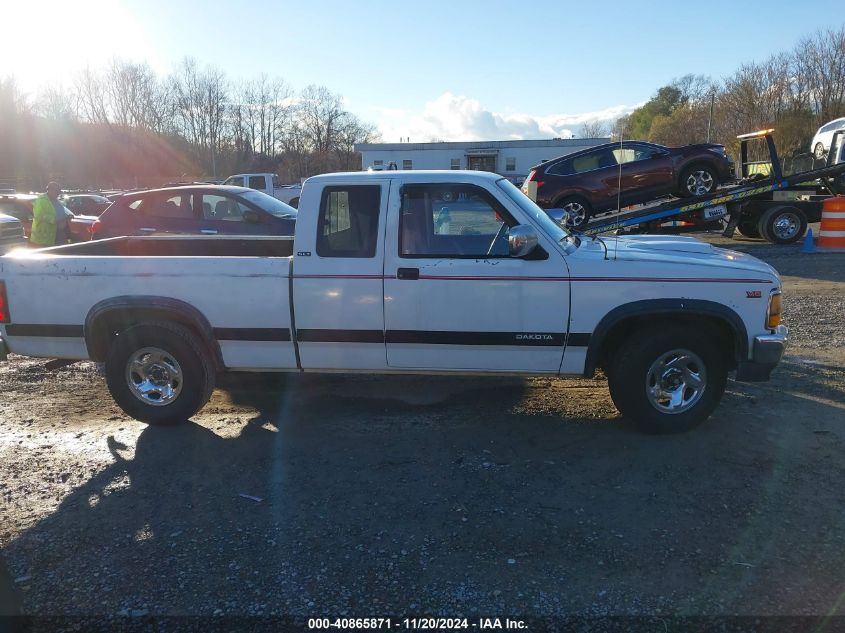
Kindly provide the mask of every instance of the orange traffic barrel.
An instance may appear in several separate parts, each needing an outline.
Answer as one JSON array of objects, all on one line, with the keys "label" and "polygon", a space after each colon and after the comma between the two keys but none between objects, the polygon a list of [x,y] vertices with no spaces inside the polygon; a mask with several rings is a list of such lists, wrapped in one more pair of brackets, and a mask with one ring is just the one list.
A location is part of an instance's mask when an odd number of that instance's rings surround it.
[{"label": "orange traffic barrel", "polygon": [[822,215],[818,243],[818,248],[828,248],[845,249],[845,196],[838,196],[824,200],[822,206]]}]

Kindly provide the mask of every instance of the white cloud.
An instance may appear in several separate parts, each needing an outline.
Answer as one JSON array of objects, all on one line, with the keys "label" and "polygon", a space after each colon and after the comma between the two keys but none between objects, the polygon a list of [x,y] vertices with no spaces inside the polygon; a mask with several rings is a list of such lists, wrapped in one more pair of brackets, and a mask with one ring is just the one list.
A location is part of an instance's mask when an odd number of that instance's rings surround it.
[{"label": "white cloud", "polygon": [[379,109],[379,124],[384,142],[398,142],[400,138],[410,137],[411,142],[424,142],[433,140],[454,141],[537,139],[550,138],[568,138],[578,134],[580,126],[584,123],[594,121],[611,122],[639,106],[616,105],[599,111],[573,114],[557,114],[538,116],[528,114],[496,113],[487,109],[476,99],[447,92],[432,101],[427,102],[422,112],[384,108]]}]

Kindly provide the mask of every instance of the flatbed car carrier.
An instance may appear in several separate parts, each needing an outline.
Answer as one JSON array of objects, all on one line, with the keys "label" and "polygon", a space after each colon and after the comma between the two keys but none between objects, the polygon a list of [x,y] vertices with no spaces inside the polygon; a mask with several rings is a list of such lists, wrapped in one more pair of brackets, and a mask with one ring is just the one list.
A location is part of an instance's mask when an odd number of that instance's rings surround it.
[{"label": "flatbed car carrier", "polygon": [[[835,134],[828,157],[823,166],[785,176],[772,136],[772,128],[740,136],[741,178],[738,184],[724,187],[713,193],[690,200],[673,200],[593,218],[580,233],[587,235],[596,235],[609,232],[626,233],[656,233],[679,230],[679,224],[689,228],[711,227],[725,217],[731,217],[724,230],[725,236],[732,237],[736,229],[748,237],[762,237],[774,243],[786,244],[795,242],[802,238],[809,222],[819,222],[821,214],[821,201],[830,195],[838,195],[845,192],[845,150],[842,130]],[[767,177],[751,173],[751,167],[761,162],[749,160],[748,143],[763,140],[768,150],[771,168]],[[556,220],[563,221],[566,213],[561,209],[548,210]]]}]

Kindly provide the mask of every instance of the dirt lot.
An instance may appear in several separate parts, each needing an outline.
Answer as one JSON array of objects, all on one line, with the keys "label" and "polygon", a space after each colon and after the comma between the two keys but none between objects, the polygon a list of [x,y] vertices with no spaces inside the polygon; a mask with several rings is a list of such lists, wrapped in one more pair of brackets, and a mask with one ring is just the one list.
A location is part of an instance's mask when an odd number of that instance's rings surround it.
[{"label": "dirt lot", "polygon": [[794,342],[770,384],[731,383],[717,413],[700,429],[682,436],[650,437],[637,434],[613,409],[604,380],[498,379],[347,376],[227,379],[201,414],[180,428],[151,429],[124,416],[112,403],[95,365],[81,364],[46,374],[43,362],[18,358],[0,366],[0,537],[8,578],[26,613],[40,615],[278,614],[300,616],[514,615],[741,614],[842,614],[845,585],[845,327],[845,255],[802,255],[797,249],[710,236],[709,240],[758,255],[785,275],[786,317]]}]

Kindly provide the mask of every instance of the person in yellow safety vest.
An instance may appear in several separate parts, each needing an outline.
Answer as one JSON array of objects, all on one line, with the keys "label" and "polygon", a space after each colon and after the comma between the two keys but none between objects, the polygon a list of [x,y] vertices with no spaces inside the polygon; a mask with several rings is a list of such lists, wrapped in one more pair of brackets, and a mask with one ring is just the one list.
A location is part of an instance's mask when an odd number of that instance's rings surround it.
[{"label": "person in yellow safety vest", "polygon": [[30,240],[31,245],[37,247],[44,247],[67,244],[67,226],[68,220],[66,208],[57,200],[62,190],[57,182],[51,182],[47,185],[46,194],[36,199],[33,208],[33,219]]}]

